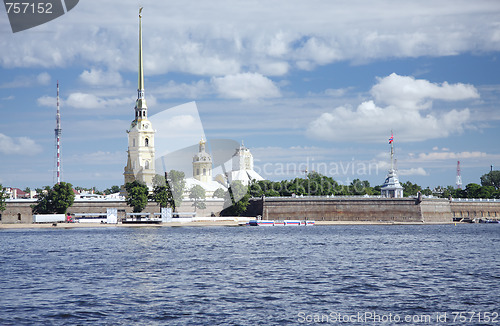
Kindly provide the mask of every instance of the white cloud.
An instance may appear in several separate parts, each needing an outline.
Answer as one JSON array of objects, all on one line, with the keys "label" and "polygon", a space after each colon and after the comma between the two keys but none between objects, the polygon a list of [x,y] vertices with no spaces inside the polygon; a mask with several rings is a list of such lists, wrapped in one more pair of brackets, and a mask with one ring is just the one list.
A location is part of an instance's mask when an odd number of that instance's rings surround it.
[{"label": "white cloud", "polygon": [[41,152],[42,150],[41,146],[35,143],[35,141],[27,137],[18,137],[14,138],[0,133],[0,153],[7,155],[23,155],[30,156],[35,155]]},{"label": "white cloud", "polygon": [[340,49],[339,45],[332,41],[332,44],[328,43],[326,40],[315,37],[311,37],[306,41],[304,45],[297,50],[295,55],[298,62],[307,62],[322,65],[326,64],[343,59],[343,55],[340,53]]},{"label": "white cloud", "polygon": [[309,124],[306,134],[313,138],[332,141],[349,141],[380,142],[385,141],[390,130],[394,130],[396,139],[406,141],[421,141],[430,139],[447,137],[453,134],[460,134],[468,127],[471,114],[468,108],[459,110],[455,109],[445,112],[433,110],[429,113],[424,114],[422,109],[432,109],[432,99],[454,100],[458,101],[478,97],[479,95],[476,89],[470,85],[444,83],[440,86],[426,81],[392,74],[385,78],[380,78],[371,91],[376,100],[389,105],[385,107],[380,107],[372,100],[363,102],[356,108],[342,106],[323,113]]},{"label": "white cloud", "polygon": [[283,61],[273,61],[271,62],[261,62],[258,64],[258,68],[259,72],[265,75],[272,76],[281,76],[286,74],[289,72],[290,66],[287,62]]},{"label": "white cloud", "polygon": [[150,91],[153,93],[159,98],[165,99],[166,98],[183,98],[196,99],[205,95],[212,94],[214,91],[212,85],[205,81],[201,80],[190,84],[184,83],[177,83],[173,81],[168,82],[166,85],[155,88]]},{"label": "white cloud", "polygon": [[93,86],[122,86],[123,82],[122,78],[119,72],[115,71],[104,71],[100,69],[93,68],[89,70],[85,70],[80,74],[79,79],[86,84]]},{"label": "white cloud", "polygon": [[[114,107],[127,105],[131,105],[134,103],[134,99],[131,97],[119,98],[115,98],[107,99],[99,97],[93,94],[78,92],[76,92],[69,95],[65,102],[67,106],[76,108],[87,109],[101,109],[110,107]],[[39,104],[43,103],[48,99],[43,98],[39,99]]]},{"label": "white cloud", "polygon": [[[145,65],[149,75],[177,71],[199,75],[224,75],[241,73],[249,66],[266,75],[268,70],[261,63],[279,61],[304,69],[341,60],[356,62],[398,57],[437,56],[463,53],[496,51],[500,49],[497,19],[498,5],[495,1],[481,0],[472,2],[465,0],[403,2],[381,1],[367,3],[359,0],[338,2],[318,1],[311,2],[278,0],[271,2],[260,0],[241,7],[219,0],[211,1],[210,5],[200,4],[187,5],[182,1],[175,0],[168,3],[159,2],[151,3],[145,8],[143,25]],[[64,67],[76,62],[85,66],[101,66],[112,71],[128,71],[137,64],[137,37],[136,4],[133,0],[107,1],[98,7],[83,1],[70,13],[72,24],[68,25],[63,18],[37,27],[38,31],[51,34],[42,38],[36,33],[8,34],[0,40],[0,48],[9,49],[0,59],[0,65],[7,67]],[[104,11],[115,13],[102,19]],[[275,73],[282,73],[285,69],[283,64]]]},{"label": "white cloud", "polygon": [[[55,97],[47,96],[43,96],[37,99],[37,103],[39,106],[54,107],[57,105],[57,98]],[[63,100],[61,99],[59,100],[61,108],[63,105]]]},{"label": "white cloud", "polygon": [[413,176],[411,175],[426,176],[430,174],[424,169],[425,168],[420,167],[419,168],[401,169],[398,170],[398,174],[402,176]]},{"label": "white cloud", "polygon": [[479,94],[474,86],[460,83],[450,85],[445,81],[441,85],[421,79],[416,79],[410,76],[401,76],[393,73],[385,78],[378,78],[377,84],[373,86],[370,92],[376,101],[381,104],[392,105],[401,109],[426,109],[430,107],[433,100],[439,100],[454,101],[479,98]]},{"label": "white cloud", "polygon": [[417,161],[435,161],[453,159],[453,160],[462,159],[480,158],[484,158],[488,156],[488,154],[484,152],[478,151],[469,152],[468,150],[463,152],[459,152],[455,153],[451,152],[441,152],[421,153],[414,159]]},{"label": "white cloud", "polygon": [[230,75],[223,77],[215,77],[211,80],[220,97],[234,99],[248,99],[271,98],[280,97],[281,95],[279,88],[273,83],[273,81],[257,73],[241,73],[243,74]]},{"label": "white cloud", "polygon": [[51,77],[46,71],[37,75],[23,76],[24,75],[15,76],[13,80],[9,82],[6,82],[0,85],[0,88],[17,88],[30,87],[38,85],[47,85],[50,83]]},{"label": "white cloud", "polygon": [[43,85],[47,85],[49,84],[51,80],[51,75],[46,72],[42,72],[44,73],[40,73],[37,77],[37,80],[38,84]]},{"label": "white cloud", "polygon": [[75,107],[75,108],[94,109],[102,108],[104,105],[104,101],[96,96],[92,94],[77,92],[69,95],[67,102],[68,106]]}]

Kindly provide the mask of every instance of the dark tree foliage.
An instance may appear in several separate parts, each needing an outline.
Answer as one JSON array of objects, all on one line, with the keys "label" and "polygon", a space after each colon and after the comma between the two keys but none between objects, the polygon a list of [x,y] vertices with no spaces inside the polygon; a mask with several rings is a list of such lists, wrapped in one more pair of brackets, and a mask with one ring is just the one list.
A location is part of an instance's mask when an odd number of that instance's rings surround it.
[{"label": "dark tree foliage", "polygon": [[175,210],[175,204],[172,196],[167,183],[167,185],[163,186],[155,186],[151,198],[154,201],[162,208],[171,207]]},{"label": "dark tree foliage", "polygon": [[403,188],[403,193],[404,197],[415,196],[419,193],[417,192],[421,192],[422,190],[421,186],[414,184],[409,181],[408,181],[401,184]]},{"label": "dark tree foliage", "polygon": [[32,206],[32,210],[34,214],[50,214],[54,213],[61,214],[65,214],[68,208],[73,204],[75,196],[72,185],[64,182],[59,182],[61,183],[55,185],[52,189],[45,190],[38,193],[38,197],[37,204]]},{"label": "dark tree foliage", "polygon": [[483,175],[480,179],[481,181],[481,185],[484,186],[491,186],[495,188],[495,190],[500,190],[500,172],[499,170],[495,170]]},{"label": "dark tree foliage", "polygon": [[7,197],[5,191],[1,183],[0,185],[0,211],[4,211],[6,209],[5,200]]},{"label": "dark tree foliage", "polygon": [[121,190],[119,186],[115,185],[111,186],[113,187],[104,190],[103,193],[107,195],[117,193],[121,191],[119,190]]},{"label": "dark tree foliage", "polygon": [[135,180],[135,181],[125,184],[125,188],[127,192],[126,199],[127,204],[133,208],[133,213],[138,213],[142,211],[146,207],[148,199],[148,190],[147,186]]},{"label": "dark tree foliage", "polygon": [[234,181],[228,189],[227,195],[225,199],[225,209],[221,211],[220,216],[241,216],[246,210],[249,204],[250,195],[247,191],[247,187],[243,185],[240,181]]}]

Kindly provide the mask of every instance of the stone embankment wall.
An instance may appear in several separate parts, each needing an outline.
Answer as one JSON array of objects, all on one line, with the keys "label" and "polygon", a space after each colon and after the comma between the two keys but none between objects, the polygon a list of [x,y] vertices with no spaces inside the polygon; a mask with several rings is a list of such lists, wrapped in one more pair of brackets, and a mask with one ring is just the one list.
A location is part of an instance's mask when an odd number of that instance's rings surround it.
[{"label": "stone embankment wall", "polygon": [[[71,215],[75,214],[94,213],[99,213],[106,214],[107,208],[117,208],[119,218],[124,218],[127,213],[132,213],[133,209],[127,205],[124,201],[116,200],[76,200],[72,206],[68,208],[67,212]],[[0,223],[33,223],[31,205],[37,203],[33,200],[10,200],[6,202],[6,210],[0,213]],[[223,199],[218,200],[206,200],[206,209],[196,209],[197,216],[209,216],[213,213],[218,216],[223,207]],[[187,200],[182,202],[181,207],[177,210],[180,212],[194,212],[193,202]],[[160,213],[160,207],[154,202],[149,202],[147,206],[143,211],[145,213]]]},{"label": "stone embankment wall", "polygon": [[460,200],[454,199],[450,204],[453,218],[485,219],[489,219],[500,220],[500,200],[481,200],[477,199],[473,200]]},{"label": "stone embankment wall", "polygon": [[262,218],[271,220],[304,219],[322,221],[357,221],[380,222],[438,223],[452,223],[452,215],[449,200],[445,199],[425,199],[421,202],[411,198],[396,198],[392,199],[382,198],[348,197],[349,198],[335,197],[328,198],[324,197],[269,197],[261,199],[253,199],[252,207],[262,207],[261,214]]}]

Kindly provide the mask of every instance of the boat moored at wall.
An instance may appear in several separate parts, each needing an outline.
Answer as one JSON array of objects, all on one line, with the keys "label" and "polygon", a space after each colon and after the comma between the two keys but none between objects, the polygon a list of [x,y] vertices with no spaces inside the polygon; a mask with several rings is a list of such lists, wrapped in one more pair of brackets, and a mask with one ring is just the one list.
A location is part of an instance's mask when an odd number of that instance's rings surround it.
[{"label": "boat moored at wall", "polygon": [[247,223],[248,226],[311,226],[315,224],[315,221],[311,220],[252,220]]}]

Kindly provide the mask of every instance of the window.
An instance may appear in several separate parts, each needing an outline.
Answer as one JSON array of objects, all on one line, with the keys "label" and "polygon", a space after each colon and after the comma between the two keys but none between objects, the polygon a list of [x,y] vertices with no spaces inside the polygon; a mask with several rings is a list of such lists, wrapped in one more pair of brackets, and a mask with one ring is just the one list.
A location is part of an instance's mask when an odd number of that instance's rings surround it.
[{"label": "window", "polygon": [[133,147],[135,147],[136,146],[135,141],[135,139],[133,139]]},{"label": "window", "polygon": [[21,221],[21,213],[19,213],[17,214],[18,218],[18,221]]},{"label": "window", "polygon": [[199,175],[200,173],[199,167],[196,171],[196,175]]},{"label": "window", "polygon": [[0,222],[2,219],[2,214],[0,212]]},{"label": "window", "polygon": [[145,146],[148,147],[149,147],[149,140],[147,137],[145,140]]},{"label": "window", "polygon": [[149,165],[150,165],[149,161],[145,161],[145,169],[149,169]]},{"label": "window", "polygon": [[204,168],[203,170],[203,174],[205,177],[206,173],[206,168]]}]

